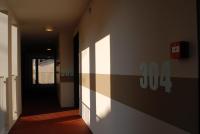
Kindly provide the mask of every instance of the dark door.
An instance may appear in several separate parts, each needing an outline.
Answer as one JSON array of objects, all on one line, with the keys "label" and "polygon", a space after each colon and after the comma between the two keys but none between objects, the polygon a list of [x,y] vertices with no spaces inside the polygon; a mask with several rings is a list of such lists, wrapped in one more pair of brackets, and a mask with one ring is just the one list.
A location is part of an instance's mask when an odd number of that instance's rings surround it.
[{"label": "dark door", "polygon": [[79,34],[77,33],[74,38],[73,40],[74,48],[74,102],[75,102],[74,104],[77,109],[79,106]]}]

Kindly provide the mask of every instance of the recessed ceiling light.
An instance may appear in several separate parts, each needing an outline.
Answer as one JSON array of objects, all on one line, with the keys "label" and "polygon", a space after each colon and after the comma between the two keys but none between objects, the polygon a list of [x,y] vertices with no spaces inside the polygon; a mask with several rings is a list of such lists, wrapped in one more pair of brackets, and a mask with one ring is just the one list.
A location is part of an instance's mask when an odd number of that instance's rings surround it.
[{"label": "recessed ceiling light", "polygon": [[49,51],[53,50],[50,48],[45,49],[48,51]]},{"label": "recessed ceiling light", "polygon": [[53,27],[49,26],[47,27],[46,27],[45,31],[50,32],[54,31],[53,30]]}]

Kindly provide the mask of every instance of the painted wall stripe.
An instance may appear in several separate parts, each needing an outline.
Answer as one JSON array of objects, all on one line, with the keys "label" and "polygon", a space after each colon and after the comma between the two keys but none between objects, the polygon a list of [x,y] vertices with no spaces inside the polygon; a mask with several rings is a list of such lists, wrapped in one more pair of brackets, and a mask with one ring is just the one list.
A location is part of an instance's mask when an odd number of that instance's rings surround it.
[{"label": "painted wall stripe", "polygon": [[172,84],[173,82],[172,91],[169,95],[161,88],[156,91],[153,91],[149,89],[144,89],[140,88],[139,81],[140,76],[117,75],[93,74],[81,74],[81,84],[91,90],[95,91],[111,98],[122,103],[155,117],[171,124],[193,133],[196,133],[198,128],[198,79],[192,78],[172,78]]}]

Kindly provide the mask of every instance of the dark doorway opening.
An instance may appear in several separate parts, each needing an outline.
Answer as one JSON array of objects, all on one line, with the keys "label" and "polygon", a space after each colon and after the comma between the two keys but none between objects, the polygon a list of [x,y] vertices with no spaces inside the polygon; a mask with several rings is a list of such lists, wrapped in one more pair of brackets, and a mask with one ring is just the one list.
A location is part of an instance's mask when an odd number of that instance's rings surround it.
[{"label": "dark doorway opening", "polygon": [[56,78],[55,61],[57,57],[57,53],[58,39],[57,37],[53,39],[48,39],[32,38],[22,37],[21,43],[22,47],[21,51],[22,59],[21,57],[22,85],[22,115],[41,113],[52,111],[55,109],[59,109],[60,108],[59,103],[57,92],[56,82]]},{"label": "dark doorway opening", "polygon": [[79,106],[79,33],[77,33],[74,37],[73,41],[74,51],[74,104],[77,109]]},{"label": "dark doorway opening", "polygon": [[[200,1],[198,0],[197,1],[197,17],[198,31],[198,67],[199,71],[197,72],[199,73],[198,76],[198,86],[200,89]],[[199,93],[199,103],[200,101],[200,91]],[[200,112],[200,102],[199,105],[199,109],[198,109]],[[199,117],[199,125],[200,123],[200,115]],[[200,129],[199,130],[200,132]]]}]

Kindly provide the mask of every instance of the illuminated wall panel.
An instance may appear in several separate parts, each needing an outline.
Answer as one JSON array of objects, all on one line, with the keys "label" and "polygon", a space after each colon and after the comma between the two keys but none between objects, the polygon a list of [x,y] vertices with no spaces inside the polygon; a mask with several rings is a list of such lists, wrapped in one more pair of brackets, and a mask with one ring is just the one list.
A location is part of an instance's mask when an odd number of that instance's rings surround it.
[{"label": "illuminated wall panel", "polygon": [[[96,76],[96,115],[101,119],[105,118],[107,114],[109,114],[111,110],[111,99],[108,97],[107,97],[102,94],[101,95],[102,90],[108,90],[105,92],[109,93],[106,95],[110,96],[110,79],[107,80],[107,83],[102,83],[103,80],[104,82],[104,77],[103,77],[106,73],[106,75],[110,75],[110,65],[111,67],[110,58],[110,35],[107,35],[107,36],[103,38],[97,42],[96,41],[95,48],[95,58]],[[103,84],[104,86],[101,85]],[[103,89],[104,88],[106,89]]]}]

